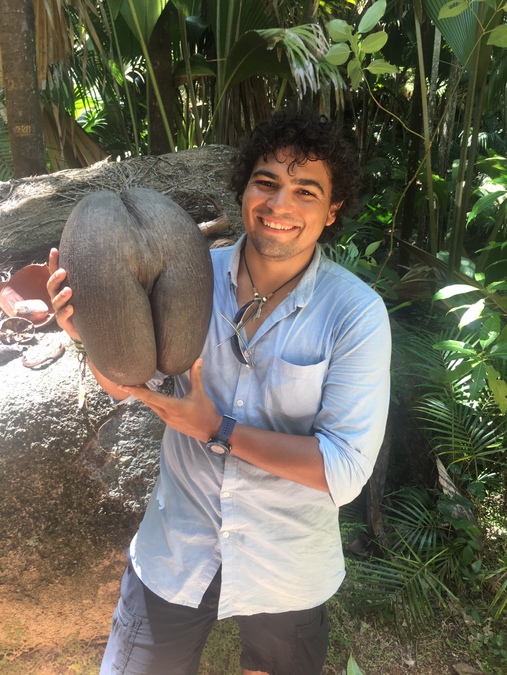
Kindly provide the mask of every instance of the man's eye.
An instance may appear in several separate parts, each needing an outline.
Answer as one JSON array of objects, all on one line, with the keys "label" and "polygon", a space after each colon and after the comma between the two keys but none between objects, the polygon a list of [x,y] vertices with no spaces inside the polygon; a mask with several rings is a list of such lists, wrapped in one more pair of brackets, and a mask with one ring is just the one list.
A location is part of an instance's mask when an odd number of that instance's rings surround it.
[{"label": "man's eye", "polygon": [[307,190],[302,189],[301,191],[300,189],[300,194],[304,196],[314,197],[315,195],[315,194]]}]

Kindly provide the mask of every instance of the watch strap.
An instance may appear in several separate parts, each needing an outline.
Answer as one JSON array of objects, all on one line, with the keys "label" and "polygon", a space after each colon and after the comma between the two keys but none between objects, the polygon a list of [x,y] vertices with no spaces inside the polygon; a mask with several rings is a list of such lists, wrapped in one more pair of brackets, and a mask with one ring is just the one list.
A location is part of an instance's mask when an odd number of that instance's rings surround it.
[{"label": "watch strap", "polygon": [[236,423],[236,420],[230,416],[224,414],[221,425],[216,438],[223,442],[228,443],[230,437]]}]

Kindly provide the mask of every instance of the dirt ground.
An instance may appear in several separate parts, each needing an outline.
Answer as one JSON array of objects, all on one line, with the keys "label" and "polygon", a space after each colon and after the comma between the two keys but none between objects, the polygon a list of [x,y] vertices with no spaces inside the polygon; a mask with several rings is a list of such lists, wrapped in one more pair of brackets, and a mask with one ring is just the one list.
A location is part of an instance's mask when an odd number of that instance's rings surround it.
[{"label": "dirt ground", "polygon": [[[95,563],[83,565],[72,574],[62,574],[52,582],[47,582],[47,576],[33,569],[24,572],[17,585],[0,585],[0,675],[97,675],[118,593],[125,560],[123,547],[95,558]],[[345,675],[348,657],[353,654],[365,675],[402,675],[408,673],[419,675],[479,675],[484,672],[459,646],[459,627],[450,625],[429,627],[427,634],[410,643],[402,644],[397,638],[391,626],[368,623],[360,619],[353,619],[338,604],[330,608],[331,638],[329,657],[324,671],[325,675]],[[234,622],[230,621],[218,626],[215,640],[211,635],[210,645],[203,657],[200,673],[204,675],[236,675],[241,672],[238,665],[238,640]]]},{"label": "dirt ground", "polygon": [[62,576],[52,583],[40,579],[36,571],[25,573],[21,587],[0,586],[0,674],[55,675],[62,673],[93,673],[93,663],[78,665],[84,660],[93,662],[93,650],[97,652],[97,662],[107,640],[112,614],[118,598],[119,586],[125,559],[123,550],[108,554],[94,566],[70,576]]}]

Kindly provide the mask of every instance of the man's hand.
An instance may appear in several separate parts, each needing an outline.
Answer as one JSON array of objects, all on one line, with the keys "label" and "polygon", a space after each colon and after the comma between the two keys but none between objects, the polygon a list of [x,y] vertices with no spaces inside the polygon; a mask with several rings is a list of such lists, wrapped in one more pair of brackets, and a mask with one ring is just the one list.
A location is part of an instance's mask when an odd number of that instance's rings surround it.
[{"label": "man's hand", "polygon": [[72,316],[74,309],[72,305],[68,304],[72,294],[72,290],[67,286],[60,288],[66,277],[66,271],[58,268],[59,251],[54,248],[50,250],[49,261],[49,265],[50,277],[47,284],[47,288],[55,314],[56,320],[61,329],[67,333],[73,339],[81,341],[72,321]]},{"label": "man's hand", "polygon": [[218,433],[221,422],[221,417],[217,411],[214,404],[205,391],[202,380],[202,359],[197,359],[190,369],[190,390],[186,396],[182,398],[170,397],[150,390],[142,386],[121,386],[120,389],[124,392],[130,394],[147,405],[170,427],[180,432],[206,443],[210,437]]}]

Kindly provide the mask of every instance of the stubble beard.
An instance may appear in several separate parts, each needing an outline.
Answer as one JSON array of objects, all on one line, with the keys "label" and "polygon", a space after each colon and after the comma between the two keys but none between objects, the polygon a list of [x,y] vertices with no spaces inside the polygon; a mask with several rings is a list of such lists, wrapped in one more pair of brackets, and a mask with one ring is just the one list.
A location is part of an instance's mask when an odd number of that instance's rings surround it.
[{"label": "stubble beard", "polygon": [[249,233],[247,236],[248,240],[253,246],[259,255],[270,260],[283,261],[293,258],[301,252],[297,241],[279,243],[266,237],[263,237],[253,233]]}]

